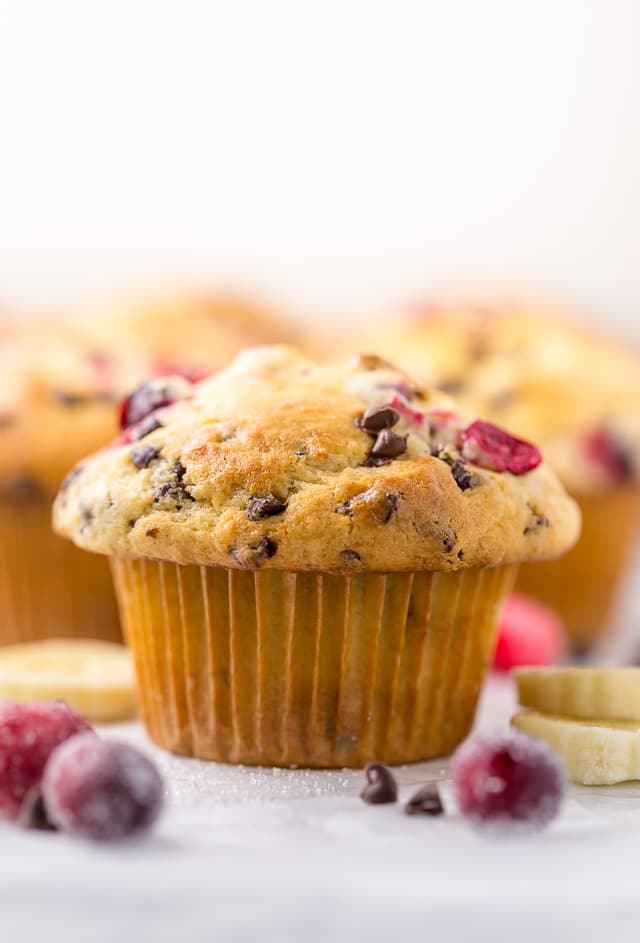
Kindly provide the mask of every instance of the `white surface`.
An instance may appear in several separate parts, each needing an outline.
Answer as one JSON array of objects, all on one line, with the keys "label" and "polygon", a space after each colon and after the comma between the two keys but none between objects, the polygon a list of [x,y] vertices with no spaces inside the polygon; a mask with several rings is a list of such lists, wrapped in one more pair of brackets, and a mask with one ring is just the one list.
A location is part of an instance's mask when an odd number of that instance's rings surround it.
[{"label": "white surface", "polygon": [[[0,909],[3,940],[77,943],[215,941],[385,941],[395,939],[440,941],[555,940],[637,940],[640,905],[637,862],[640,843],[640,784],[598,789],[572,787],[560,817],[546,831],[527,837],[493,839],[477,834],[455,814],[450,799],[446,764],[436,762],[399,769],[403,800],[425,779],[441,779],[449,816],[435,820],[404,816],[400,806],[371,807],[356,797],[363,781],[362,773],[260,770],[187,761],[151,748],[137,724],[110,729],[110,733],[142,744],[155,756],[168,781],[169,806],[154,835],[126,846],[95,846],[59,835],[21,832],[9,826],[0,827]],[[510,715],[512,692],[505,680],[490,684],[479,720],[483,728],[501,727]]]},{"label": "white surface", "polygon": [[503,283],[554,294],[582,306],[605,326],[625,327],[640,337],[637,247],[640,242],[640,58],[637,54],[640,6],[635,0],[306,0],[114,0],[100,3],[83,0],[0,0],[0,295],[15,303],[47,305],[160,282],[220,279],[252,283],[311,311],[361,314],[448,286]]}]

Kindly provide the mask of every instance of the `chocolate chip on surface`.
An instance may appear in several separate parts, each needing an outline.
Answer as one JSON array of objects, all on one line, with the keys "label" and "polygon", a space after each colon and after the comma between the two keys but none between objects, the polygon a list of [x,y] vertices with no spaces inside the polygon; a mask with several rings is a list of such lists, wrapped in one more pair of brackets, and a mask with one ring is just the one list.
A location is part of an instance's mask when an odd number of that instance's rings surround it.
[{"label": "chocolate chip on surface", "polygon": [[451,473],[456,483],[461,491],[465,491],[473,487],[474,481],[474,476],[468,467],[461,460],[455,460],[451,466]]},{"label": "chocolate chip on surface", "polygon": [[442,803],[439,790],[437,784],[426,784],[417,791],[406,804],[404,810],[409,815],[419,815],[438,816],[444,813],[444,807]]},{"label": "chocolate chip on surface", "polygon": [[353,510],[352,503],[354,499],[352,498],[344,501],[337,505],[335,509],[335,513],[342,514],[351,517],[353,516]]},{"label": "chocolate chip on surface", "polygon": [[151,414],[143,420],[141,422],[137,428],[135,434],[132,436],[131,441],[139,441],[154,431],[163,427],[163,424],[159,421],[155,415]]},{"label": "chocolate chip on surface", "polygon": [[365,411],[362,416],[356,420],[356,424],[366,432],[375,435],[383,429],[389,429],[399,421],[400,416],[398,412],[390,406],[381,406],[377,407],[373,407]]},{"label": "chocolate chip on surface", "polygon": [[150,538],[154,538],[158,537],[159,529],[155,527],[153,527],[148,529],[145,532],[145,536],[149,537]]},{"label": "chocolate chip on surface", "polygon": [[152,446],[143,446],[134,448],[130,452],[130,456],[135,467],[141,470],[147,468],[151,463],[153,461],[159,457],[160,453],[158,449]]},{"label": "chocolate chip on surface", "polygon": [[399,493],[395,492],[389,492],[384,496],[381,508],[381,515],[382,523],[388,523],[391,519],[393,515],[397,510],[400,499]]},{"label": "chocolate chip on surface", "polygon": [[378,434],[376,440],[371,450],[371,456],[378,458],[388,458],[393,459],[406,452],[408,435],[400,435],[385,427]]},{"label": "chocolate chip on surface", "polygon": [[90,526],[94,518],[94,514],[92,510],[85,505],[81,504],[79,507],[79,511],[81,520],[81,532]]},{"label": "chocolate chip on surface", "polygon": [[366,783],[360,794],[361,799],[370,804],[384,804],[397,802],[397,784],[394,776],[390,769],[385,764],[378,762],[369,762],[365,768]]},{"label": "chocolate chip on surface", "polygon": [[445,528],[442,538],[442,543],[444,548],[447,553],[450,553],[453,549],[456,543],[457,538],[455,532],[450,528]]},{"label": "chocolate chip on surface", "polygon": [[158,502],[164,499],[173,500],[176,504],[178,511],[182,506],[182,502],[187,501],[194,502],[195,500],[188,490],[186,485],[180,480],[173,480],[162,483],[154,489],[154,500]]},{"label": "chocolate chip on surface", "polygon": [[268,537],[263,537],[257,544],[239,548],[232,548],[230,552],[231,557],[242,567],[252,568],[260,566],[264,560],[272,558],[277,553],[277,543]]},{"label": "chocolate chip on surface", "polygon": [[550,521],[547,516],[534,511],[533,510],[531,521],[523,530],[523,536],[537,531],[542,528],[548,528],[550,525]]},{"label": "chocolate chip on surface", "polygon": [[340,555],[342,559],[345,563],[353,564],[361,562],[361,556],[355,551],[351,549],[345,549],[341,551]]},{"label": "chocolate chip on surface", "polygon": [[283,513],[287,507],[287,503],[282,501],[272,494],[261,497],[255,497],[251,499],[248,505],[246,513],[249,520],[255,521],[269,517],[278,515]]},{"label": "chocolate chip on surface", "polygon": [[174,464],[172,469],[172,473],[175,477],[178,482],[182,482],[183,479],[186,473],[186,469],[180,460],[176,460]]}]

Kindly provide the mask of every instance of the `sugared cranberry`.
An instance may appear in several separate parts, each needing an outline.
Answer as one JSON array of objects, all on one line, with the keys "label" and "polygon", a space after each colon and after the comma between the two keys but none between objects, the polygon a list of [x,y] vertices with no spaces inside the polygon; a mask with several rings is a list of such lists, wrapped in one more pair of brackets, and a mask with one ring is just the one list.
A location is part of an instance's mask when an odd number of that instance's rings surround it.
[{"label": "sugared cranberry", "polygon": [[629,455],[620,443],[613,436],[610,431],[604,428],[600,428],[587,435],[583,441],[585,453],[588,460],[602,468],[613,480],[622,481],[631,477],[633,470]]},{"label": "sugared cranberry", "polygon": [[47,813],[53,824],[62,830],[97,840],[120,839],[149,828],[156,820],[161,810],[163,801],[163,786],[161,776],[153,763],[136,749],[128,744],[102,740],[92,735],[80,735],[61,745],[53,754],[46,768],[42,783],[42,793]]},{"label": "sugared cranberry", "polygon": [[560,761],[547,745],[515,730],[503,735],[478,735],[467,740],[453,758],[453,782],[457,803],[461,812],[477,825],[518,825],[529,830],[541,828],[553,819],[559,811],[564,791],[565,775]]},{"label": "sugared cranberry", "polygon": [[155,377],[147,381],[135,389],[122,403],[120,409],[120,428],[125,430],[141,421],[156,410],[172,405],[176,401],[189,398],[192,394],[192,383],[183,376],[172,375],[163,377]]},{"label": "sugared cranberry", "polygon": [[515,475],[523,474],[537,467],[542,462],[542,456],[538,448],[531,443],[513,436],[504,430],[486,421],[476,420],[461,433],[460,442],[463,457],[478,466],[495,471],[508,471]]},{"label": "sugared cranberry", "polygon": [[562,655],[565,645],[565,631],[562,621],[554,611],[533,599],[514,592],[507,600],[503,608],[498,627],[498,636],[494,658],[494,668],[501,671],[507,671],[516,666],[541,666],[555,664]]},{"label": "sugared cranberry", "polygon": [[65,703],[57,701],[37,701],[29,703],[7,702],[0,704],[0,815],[12,819],[16,818],[26,794],[40,782],[46,764],[52,751],[67,739],[79,733],[92,730],[91,725],[82,717],[70,709]]}]

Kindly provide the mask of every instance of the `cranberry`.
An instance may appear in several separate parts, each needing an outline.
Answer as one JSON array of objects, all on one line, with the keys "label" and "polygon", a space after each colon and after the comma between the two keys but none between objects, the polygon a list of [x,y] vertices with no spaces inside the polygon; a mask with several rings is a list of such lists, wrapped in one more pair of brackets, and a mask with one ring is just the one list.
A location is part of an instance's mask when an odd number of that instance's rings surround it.
[{"label": "cranberry", "polygon": [[401,417],[411,423],[418,425],[423,425],[425,418],[425,413],[412,409],[406,401],[400,395],[394,395],[389,405],[399,413]]},{"label": "cranberry", "polygon": [[91,724],[61,701],[36,701],[29,703],[7,702],[0,704],[0,815],[12,819],[16,818],[26,794],[39,783],[49,756],[56,747],[69,738],[81,732],[92,731]]},{"label": "cranberry", "polygon": [[461,433],[461,449],[463,457],[478,466],[496,471],[508,471],[516,475],[523,474],[537,467],[542,462],[542,456],[538,448],[531,443],[513,436],[504,430],[486,421],[476,420]]},{"label": "cranberry", "polygon": [[79,735],[60,746],[53,754],[46,768],[42,783],[42,793],[47,813],[53,824],[65,831],[98,840],[120,839],[149,828],[157,818],[163,805],[163,782],[155,765],[139,751],[128,744],[104,740],[88,735]]},{"label": "cranberry", "polygon": [[466,741],[453,758],[453,785],[460,812],[478,826],[509,824],[530,830],[541,828],[557,816],[564,792],[565,778],[561,762],[546,744],[515,731],[502,735],[478,735]]},{"label": "cranberry", "polygon": [[162,377],[154,377],[136,388],[122,403],[120,409],[120,427],[124,430],[140,422],[157,409],[169,406],[179,400],[190,398],[192,385],[185,377],[173,375]]},{"label": "cranberry", "polygon": [[583,441],[584,448],[587,458],[595,464],[600,466],[614,480],[621,481],[630,478],[632,473],[632,466],[628,455],[619,442],[618,443],[607,429],[600,428],[587,435]]},{"label": "cranberry", "polygon": [[542,666],[556,663],[562,655],[565,645],[565,631],[562,621],[554,611],[533,599],[514,592],[506,601],[501,614],[498,630],[498,636],[493,665],[498,670],[507,671],[514,667],[535,665]]}]

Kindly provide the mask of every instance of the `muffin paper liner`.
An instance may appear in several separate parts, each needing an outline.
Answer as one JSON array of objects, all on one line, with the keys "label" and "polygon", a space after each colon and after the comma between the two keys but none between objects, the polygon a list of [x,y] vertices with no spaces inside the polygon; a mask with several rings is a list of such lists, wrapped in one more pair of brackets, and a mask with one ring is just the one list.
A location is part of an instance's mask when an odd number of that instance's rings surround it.
[{"label": "muffin paper liner", "polygon": [[116,602],[108,563],[105,558],[79,550],[70,541],[59,538],[51,531],[51,507],[45,499],[0,501],[0,645],[57,637],[82,637],[122,641]]},{"label": "muffin paper liner", "polygon": [[515,566],[442,573],[359,574],[350,576],[187,566],[148,560],[111,560],[125,632],[135,658],[142,717],[154,742],[174,752],[206,759],[260,765],[323,767],[360,766],[373,759],[394,763],[416,761],[450,752],[470,730],[483,675],[492,655],[496,622],[501,602],[513,584]]},{"label": "muffin paper liner", "polygon": [[599,497],[586,498],[576,497],[582,513],[582,534],[576,546],[560,559],[547,562],[523,564],[520,568],[516,586],[517,590],[535,597],[556,610],[565,622],[570,643],[576,651],[587,650],[606,633],[610,626],[618,589],[626,571],[640,527],[640,489],[630,487],[617,489]]}]

